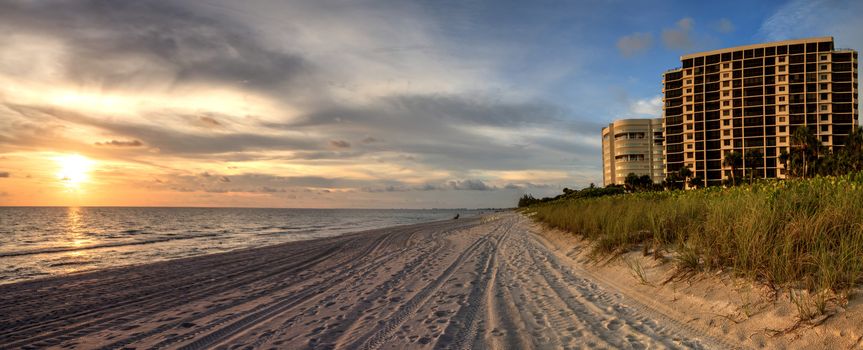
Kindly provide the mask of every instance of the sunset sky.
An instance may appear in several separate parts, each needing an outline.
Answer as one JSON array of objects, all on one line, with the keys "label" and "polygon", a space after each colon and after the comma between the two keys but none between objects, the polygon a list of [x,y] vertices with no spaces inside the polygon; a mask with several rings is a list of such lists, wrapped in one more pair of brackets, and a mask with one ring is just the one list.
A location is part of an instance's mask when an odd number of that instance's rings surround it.
[{"label": "sunset sky", "polygon": [[0,1],[0,205],[81,205],[422,208],[512,206],[524,192],[542,196],[601,182],[600,127],[617,118],[661,116],[661,72],[678,66],[680,54],[758,42],[826,35],[834,36],[837,46],[863,50],[863,1],[729,1],[705,6],[707,2],[601,1],[415,1],[12,1]]}]

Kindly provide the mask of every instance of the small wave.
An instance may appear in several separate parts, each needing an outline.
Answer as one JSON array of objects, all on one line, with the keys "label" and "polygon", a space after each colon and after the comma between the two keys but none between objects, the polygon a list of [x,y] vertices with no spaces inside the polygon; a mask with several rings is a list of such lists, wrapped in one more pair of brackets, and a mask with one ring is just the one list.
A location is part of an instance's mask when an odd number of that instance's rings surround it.
[{"label": "small wave", "polygon": [[89,264],[92,262],[88,261],[71,261],[69,262],[62,262],[50,264],[47,266],[52,267],[59,267],[65,266],[82,265]]},{"label": "small wave", "polygon": [[217,236],[218,234],[213,233],[209,234],[203,234],[179,237],[169,237],[157,238],[144,241],[120,242],[99,244],[83,247],[59,247],[33,250],[17,251],[0,253],[0,258],[9,257],[43,254],[64,252],[83,251],[102,248],[117,247],[141,245],[158,243],[176,240],[196,239]]},{"label": "small wave", "polygon": [[125,230],[121,232],[123,233],[131,235],[135,235],[140,234],[145,232],[143,230],[135,229],[128,229],[130,230]]}]

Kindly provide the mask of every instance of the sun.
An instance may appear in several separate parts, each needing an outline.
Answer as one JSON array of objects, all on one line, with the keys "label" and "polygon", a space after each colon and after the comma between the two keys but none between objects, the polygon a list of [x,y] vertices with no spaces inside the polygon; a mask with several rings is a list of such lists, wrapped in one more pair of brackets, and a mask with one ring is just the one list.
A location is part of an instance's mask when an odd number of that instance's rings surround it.
[{"label": "sun", "polygon": [[71,154],[58,157],[55,160],[59,166],[59,170],[57,173],[57,177],[68,187],[73,188],[77,188],[84,182],[88,180],[90,171],[94,162],[86,157],[76,154]]}]

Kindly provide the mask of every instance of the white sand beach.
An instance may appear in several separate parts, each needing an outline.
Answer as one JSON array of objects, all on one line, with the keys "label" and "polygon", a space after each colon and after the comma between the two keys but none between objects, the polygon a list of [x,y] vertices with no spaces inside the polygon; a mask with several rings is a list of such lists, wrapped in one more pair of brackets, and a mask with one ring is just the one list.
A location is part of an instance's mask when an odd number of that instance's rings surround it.
[{"label": "white sand beach", "polygon": [[[786,336],[741,339],[739,329],[700,316],[713,305],[699,305],[671,284],[660,287],[640,284],[627,268],[614,264],[596,266],[585,263],[579,253],[579,242],[541,230],[528,219],[513,211],[478,218],[451,220],[368,231],[336,237],[93,272],[0,286],[0,348],[135,349],[179,348],[184,349],[234,348],[277,349],[462,349],[723,348],[745,348],[781,344],[788,347],[798,347]],[[852,345],[861,330],[852,329],[838,338]],[[815,343],[803,342],[796,345],[807,347]]]}]

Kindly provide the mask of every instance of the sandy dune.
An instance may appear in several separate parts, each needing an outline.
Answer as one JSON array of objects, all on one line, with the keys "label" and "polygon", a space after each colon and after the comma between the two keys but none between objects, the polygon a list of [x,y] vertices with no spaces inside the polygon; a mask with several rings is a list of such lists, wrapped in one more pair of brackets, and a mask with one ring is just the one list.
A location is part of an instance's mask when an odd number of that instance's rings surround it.
[{"label": "sandy dune", "polygon": [[728,348],[724,344],[633,299],[597,283],[575,265],[562,263],[542,238],[532,233],[528,220],[514,213],[503,213],[493,217],[455,220],[377,230],[331,238],[63,277],[0,287],[0,348],[177,348],[186,349],[231,348],[337,348],[341,349],[470,348],[558,349],[563,348]]}]

